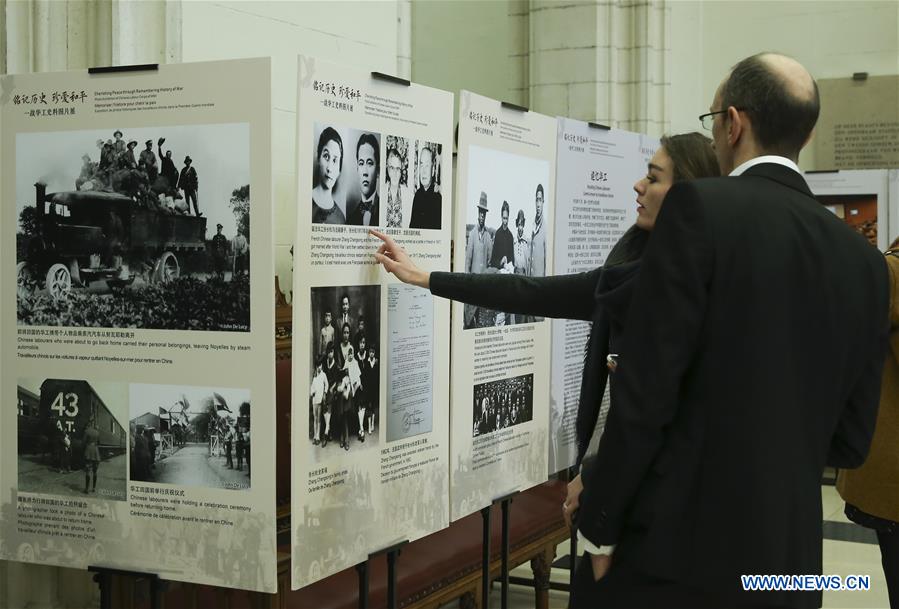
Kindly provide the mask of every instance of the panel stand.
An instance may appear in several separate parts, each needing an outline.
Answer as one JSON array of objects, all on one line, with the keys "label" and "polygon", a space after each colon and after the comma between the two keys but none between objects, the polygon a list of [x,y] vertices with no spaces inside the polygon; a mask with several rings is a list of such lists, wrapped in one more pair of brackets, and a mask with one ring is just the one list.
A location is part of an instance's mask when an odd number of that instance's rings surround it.
[{"label": "panel stand", "polygon": [[385,554],[387,562],[387,609],[397,609],[398,605],[397,592],[397,579],[396,566],[402,547],[410,542],[407,540],[370,554],[367,561],[356,566],[359,578],[359,609],[369,609],[369,578],[368,565],[377,555]]},{"label": "panel stand", "polygon": [[93,579],[98,584],[100,592],[100,609],[113,609],[112,596],[112,576],[118,576],[131,577],[135,579],[148,579],[150,599],[150,609],[160,609],[161,591],[161,581],[158,575],[149,573],[128,571],[96,566],[89,566],[88,571],[94,573]]},{"label": "panel stand", "polygon": [[[570,531],[570,582],[574,581],[575,574],[578,560],[578,535],[576,526],[574,523]],[[569,468],[568,477],[569,482],[573,480],[579,474],[576,467]]]},{"label": "panel stand", "polygon": [[490,605],[490,590],[492,583],[490,576],[490,561],[491,529],[491,515],[492,505],[481,509],[483,524],[482,557],[482,569],[481,580],[482,584],[481,609],[489,609]]},{"label": "panel stand", "polygon": [[501,609],[508,609],[509,575],[510,538],[510,509],[514,496],[518,494],[518,491],[494,501],[500,503],[502,516],[501,528],[502,532],[501,563],[501,571],[500,575],[501,583]]},{"label": "panel stand", "polygon": [[510,541],[510,508],[513,498],[519,493],[516,491],[508,495],[493,500],[492,504],[481,510],[483,525],[482,558],[482,590],[481,605],[482,609],[490,609],[490,592],[493,583],[490,566],[492,533],[491,520],[492,505],[500,504],[501,514],[501,568],[499,577],[501,584],[501,609],[507,609],[508,605]]}]

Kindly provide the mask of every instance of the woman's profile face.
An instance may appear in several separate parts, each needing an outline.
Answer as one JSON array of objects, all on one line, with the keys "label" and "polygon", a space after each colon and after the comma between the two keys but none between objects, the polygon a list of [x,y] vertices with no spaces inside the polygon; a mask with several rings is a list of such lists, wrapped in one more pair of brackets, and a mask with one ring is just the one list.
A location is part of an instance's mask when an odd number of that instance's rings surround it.
[{"label": "woman's profile face", "polygon": [[329,140],[322,149],[319,159],[319,173],[321,185],[327,190],[332,190],[340,174],[340,148],[338,144],[335,140]]},{"label": "woman's profile face", "polygon": [[638,205],[638,214],[636,225],[645,230],[652,230],[666,194],[673,184],[673,163],[664,148],[660,147],[649,162],[646,176],[637,181],[633,188],[637,195],[636,201]]}]

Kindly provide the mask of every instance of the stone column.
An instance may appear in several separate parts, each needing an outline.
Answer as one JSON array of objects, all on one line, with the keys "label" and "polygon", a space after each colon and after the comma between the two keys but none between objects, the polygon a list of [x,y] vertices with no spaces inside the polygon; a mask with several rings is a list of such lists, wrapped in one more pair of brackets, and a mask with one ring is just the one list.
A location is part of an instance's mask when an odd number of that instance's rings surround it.
[{"label": "stone column", "polygon": [[668,16],[669,10],[664,0],[641,2],[590,0],[560,3],[552,0],[531,0],[529,8],[529,80],[530,106],[537,111],[601,123],[615,127],[659,135],[667,128],[665,96],[669,86],[666,79],[665,60]]}]

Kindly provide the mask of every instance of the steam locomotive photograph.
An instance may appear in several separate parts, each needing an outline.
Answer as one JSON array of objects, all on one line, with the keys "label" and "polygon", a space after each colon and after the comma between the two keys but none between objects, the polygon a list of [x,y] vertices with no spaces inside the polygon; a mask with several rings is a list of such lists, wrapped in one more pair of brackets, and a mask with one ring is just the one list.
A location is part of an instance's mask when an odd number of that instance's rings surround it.
[{"label": "steam locomotive photograph", "polygon": [[23,492],[77,496],[94,495],[111,500],[126,501],[128,433],[121,421],[126,420],[128,409],[128,384],[64,379],[20,379],[18,384],[17,415],[18,465],[18,491]]}]

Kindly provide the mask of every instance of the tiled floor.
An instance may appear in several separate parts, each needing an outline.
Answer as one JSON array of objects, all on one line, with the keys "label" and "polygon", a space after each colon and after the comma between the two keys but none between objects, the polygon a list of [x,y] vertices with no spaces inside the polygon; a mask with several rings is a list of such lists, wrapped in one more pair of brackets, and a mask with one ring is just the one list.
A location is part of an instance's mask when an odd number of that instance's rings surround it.
[{"label": "tiled floor", "polygon": [[[828,523],[849,523],[843,512],[844,504],[832,486],[822,486],[822,501],[825,524],[825,538],[823,548],[823,573],[844,576],[851,575],[870,575],[871,590],[864,592],[824,592],[824,609],[889,609],[885,580],[881,566],[879,549],[871,533],[855,525],[847,526],[827,526]],[[534,609],[534,589],[524,586],[510,585],[509,609]],[[550,591],[549,609],[566,609],[568,597],[566,592]],[[567,569],[553,568],[552,581],[568,582],[569,574]],[[500,608],[500,589],[497,583],[492,591],[491,608]],[[529,578],[531,574],[529,567],[525,565],[512,571],[510,575]],[[569,545],[566,541],[557,548],[557,557],[567,556],[569,552]],[[826,538],[830,537],[861,539],[866,541],[847,541]],[[457,607],[454,602],[445,608]]]}]

